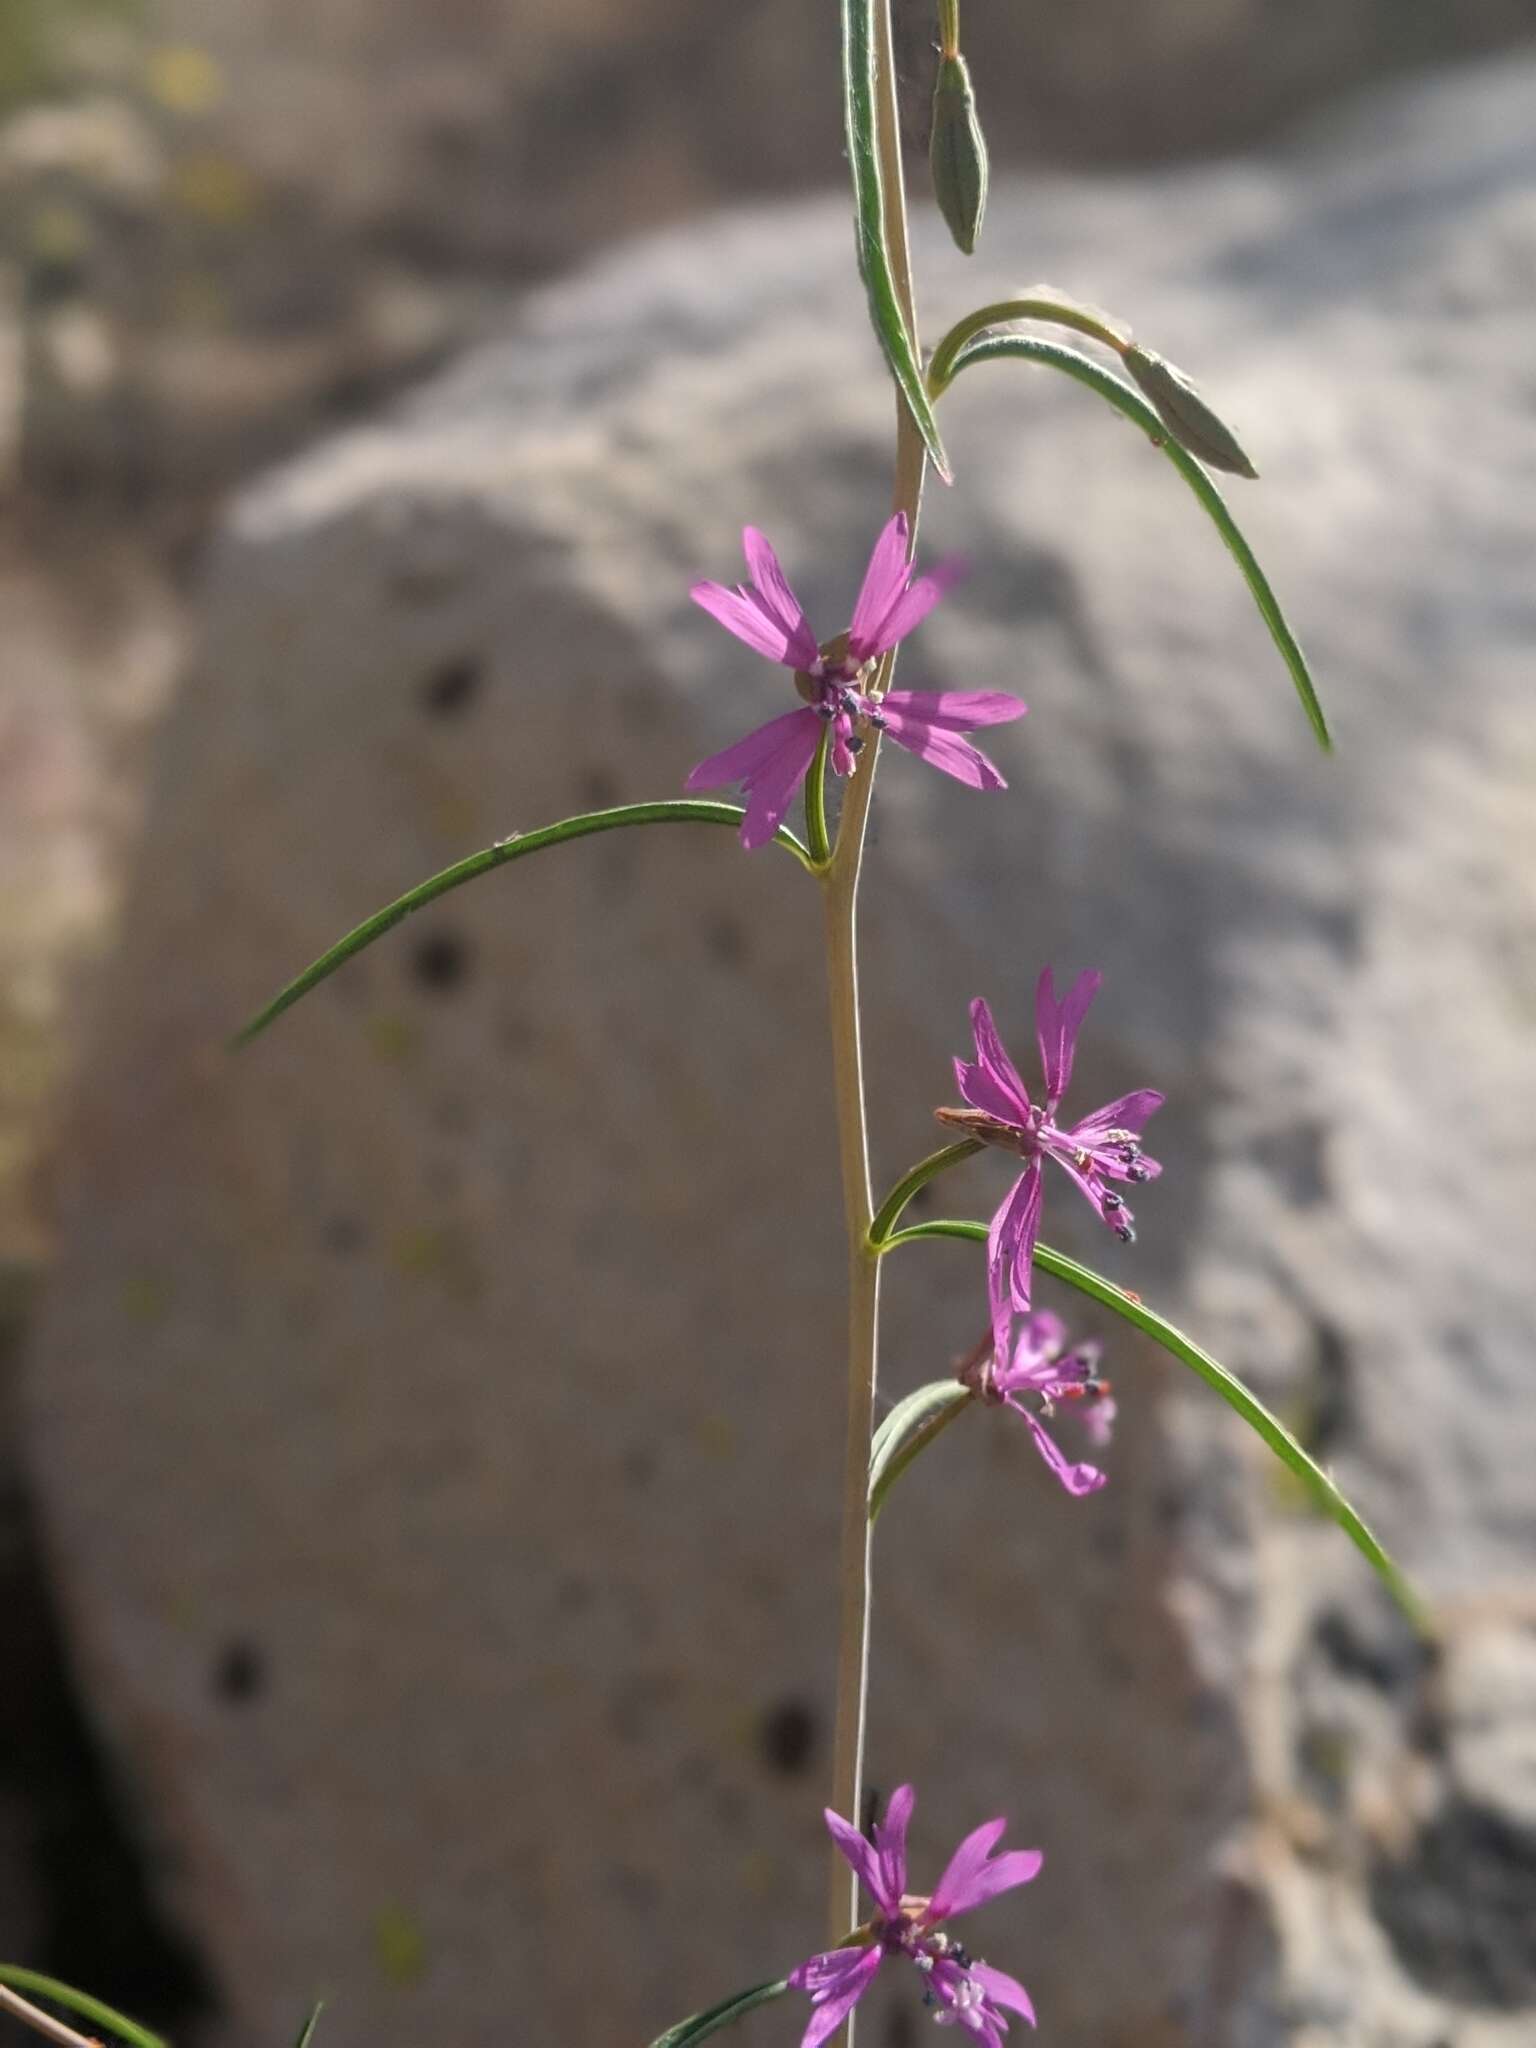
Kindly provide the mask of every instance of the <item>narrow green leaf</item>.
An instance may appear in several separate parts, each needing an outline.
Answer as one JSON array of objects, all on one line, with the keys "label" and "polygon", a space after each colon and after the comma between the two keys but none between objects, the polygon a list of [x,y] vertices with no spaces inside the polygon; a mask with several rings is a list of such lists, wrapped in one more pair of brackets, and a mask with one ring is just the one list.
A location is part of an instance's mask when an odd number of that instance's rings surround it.
[{"label": "narrow green leaf", "polygon": [[873,1524],[895,1480],[973,1399],[971,1390],[953,1376],[921,1387],[898,1403],[883,1420],[871,1443],[868,1514]]},{"label": "narrow green leaf", "polygon": [[872,324],[896,383],[938,473],[947,483],[952,477],[912,337],[898,295],[885,229],[885,202],[879,152],[875,101],[877,0],[842,0],[842,41],[847,149],[854,191],[856,243],[860,272],[866,288]]},{"label": "narrow green leaf", "polygon": [[932,351],[927,379],[931,394],[937,399],[952,380],[960,353],[971,343],[990,330],[1026,320],[1059,325],[1084,334],[1122,355],[1132,346],[1129,332],[1107,315],[1072,299],[1068,294],[1048,284],[1039,284],[1007,300],[986,304],[955,322]]},{"label": "narrow green leaf", "polygon": [[15,1965],[0,1964],[0,1983],[19,1993],[43,1998],[118,2035],[135,2048],[167,2048],[163,2039],[101,2001],[41,1973]]},{"label": "narrow green leaf", "polygon": [[298,2036],[295,2048],[309,2048],[318,2022],[324,2010],[324,2000],[315,2002]]},{"label": "narrow green leaf", "polygon": [[649,2048],[686,2048],[731,2025],[751,2011],[781,1996],[790,1988],[788,1979],[761,1984],[745,1992],[741,1992],[679,2023],[655,2039]]},{"label": "narrow green leaf", "polygon": [[891,1235],[900,1216],[917,1192],[933,1178],[984,1149],[981,1140],[968,1139],[945,1147],[923,1159],[897,1182],[869,1226],[867,1242],[871,1250],[878,1250]]},{"label": "narrow green leaf", "polygon": [[996,360],[1024,360],[1061,370],[1096,392],[1140,428],[1177,469],[1211,519],[1236,562],[1257,607],[1290,674],[1303,709],[1322,748],[1330,751],[1333,742],[1306,661],[1269,583],[1216,486],[1197,460],[1173,439],[1154,408],[1116,376],[1077,351],[1053,342],[1014,334],[992,334],[967,343],[952,363],[950,377],[977,363]]},{"label": "narrow green leaf", "polygon": [[[1430,1625],[1419,1596],[1358,1513],[1280,1420],[1232,1373],[1177,1328],[1124,1289],[1064,1255],[1038,1243],[1033,1254],[1036,1267],[1080,1291],[1140,1330],[1199,1376],[1231,1406],[1306,1487],[1323,1511],[1343,1529],[1380,1576],[1402,1609],[1420,1630],[1428,1634]],[[923,1238],[946,1237],[986,1243],[989,1226],[980,1222],[940,1220],[917,1224],[890,1237],[884,1249]]]},{"label": "narrow green leaf", "polygon": [[[636,804],[576,816],[528,833],[512,835],[438,873],[361,923],[293,980],[237,1034],[233,1042],[237,1048],[252,1040],[277,1018],[321,982],[413,912],[483,874],[532,853],[590,835],[633,826],[689,822],[738,827],[744,814],[740,806],[707,800],[679,799]],[[805,866],[811,867],[811,856],[789,830],[781,828],[776,838]]]}]

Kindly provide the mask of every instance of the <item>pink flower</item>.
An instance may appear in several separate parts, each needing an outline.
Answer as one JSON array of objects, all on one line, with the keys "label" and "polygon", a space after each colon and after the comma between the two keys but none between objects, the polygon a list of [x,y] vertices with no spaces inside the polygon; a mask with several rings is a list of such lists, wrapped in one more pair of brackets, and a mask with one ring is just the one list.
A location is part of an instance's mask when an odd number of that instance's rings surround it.
[{"label": "pink flower", "polygon": [[1033,1849],[991,1856],[1008,1823],[998,1818],[973,1831],[959,1845],[929,1897],[907,1893],[906,1835],[914,1802],[913,1787],[904,1784],[892,1795],[884,1822],[875,1827],[871,1842],[829,1808],[824,1815],[834,1841],[873,1899],[877,1910],[854,1944],[815,1955],[793,1972],[789,1983],[809,1993],[813,2008],[800,2048],[817,2048],[836,2032],[889,1957],[904,1957],[916,1966],[924,1981],[924,1998],[940,2024],[962,2026],[991,2048],[998,2048],[1009,2029],[1005,2008],[1036,2024],[1032,2004],[1023,1986],[1005,1973],[974,1959],[941,1928],[941,1923],[1037,1876],[1044,1857]]},{"label": "pink flower", "polygon": [[1045,1100],[1035,1104],[1003,1046],[985,1000],[970,1005],[976,1060],[954,1062],[965,1109],[938,1109],[939,1120],[972,1136],[1021,1155],[1028,1163],[993,1217],[989,1237],[989,1289],[998,1350],[1004,1350],[1010,1307],[1025,1312],[1030,1306],[1033,1251],[1039,1230],[1043,1196],[1042,1160],[1052,1157],[1076,1183],[1104,1222],[1126,1243],[1134,1240],[1132,1211],[1112,1183],[1144,1183],[1160,1174],[1160,1165],[1141,1151],[1140,1132],[1165,1098],[1157,1090],[1134,1090],[1065,1129],[1057,1121],[1059,1103],[1070,1082],[1077,1033],[1103,978],[1096,972],[1083,973],[1063,1000],[1056,1000],[1051,969],[1045,968],[1037,988],[1037,1033],[1045,1081]]},{"label": "pink flower", "polygon": [[974,1363],[968,1363],[959,1376],[985,1401],[1008,1405],[1025,1419],[1042,1458],[1070,1494],[1081,1497],[1101,1489],[1107,1476],[1093,1464],[1068,1461],[1043,1424],[1054,1416],[1057,1404],[1073,1404],[1094,1446],[1106,1447],[1117,1410],[1108,1385],[1098,1374],[1100,1346],[1090,1341],[1069,1348],[1066,1326],[1051,1312],[1036,1310],[1024,1319],[1010,1351],[1006,1339],[994,1349],[983,1345]]},{"label": "pink flower", "polygon": [[867,693],[874,663],[920,623],[962,572],[949,562],[914,580],[907,556],[909,526],[903,513],[887,523],[875,545],[848,631],[823,653],[768,541],[756,528],[745,528],[742,539],[751,581],[735,589],[704,580],[691,587],[691,598],[754,651],[792,670],[805,705],[770,721],[692,770],[685,786],[691,791],[742,783],[748,799],[741,839],[750,850],[773,838],[813,761],[824,725],[831,725],[831,764],[838,775],[850,773],[868,727],[886,731],[894,742],[976,789],[1006,787],[993,763],[961,736],[977,728],[1019,718],[1027,708],[1017,697],[994,691]]}]

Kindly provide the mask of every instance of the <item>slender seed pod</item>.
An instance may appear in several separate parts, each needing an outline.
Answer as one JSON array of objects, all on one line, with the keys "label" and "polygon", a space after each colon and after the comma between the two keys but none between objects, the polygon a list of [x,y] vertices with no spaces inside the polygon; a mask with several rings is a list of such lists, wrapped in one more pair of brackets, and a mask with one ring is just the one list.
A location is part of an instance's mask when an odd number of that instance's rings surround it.
[{"label": "slender seed pod", "polygon": [[1123,352],[1124,367],[1158,413],[1174,439],[1191,454],[1211,468],[1252,479],[1259,473],[1229,427],[1219,418],[1187,377],[1163,358],[1135,343]]},{"label": "slender seed pod", "polygon": [[930,146],[930,165],[935,197],[957,247],[966,254],[973,254],[981,228],[988,188],[988,156],[966,60],[958,53],[941,57],[934,94]]}]

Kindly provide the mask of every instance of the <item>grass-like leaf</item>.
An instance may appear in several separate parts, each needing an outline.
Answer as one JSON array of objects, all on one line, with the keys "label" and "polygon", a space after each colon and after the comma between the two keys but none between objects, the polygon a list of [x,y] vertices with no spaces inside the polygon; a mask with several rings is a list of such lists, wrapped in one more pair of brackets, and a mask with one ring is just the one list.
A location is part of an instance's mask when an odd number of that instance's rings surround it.
[{"label": "grass-like leaf", "polygon": [[899,297],[885,230],[885,203],[878,140],[875,97],[877,0],[842,0],[842,39],[847,149],[854,191],[856,244],[860,271],[867,293],[872,324],[898,388],[940,477],[950,482],[951,473],[914,343]]},{"label": "grass-like leaf", "polygon": [[100,2000],[41,1973],[15,1965],[0,1964],[0,1983],[19,1993],[44,1999],[118,2036],[135,2048],[167,2048],[163,2039]]},{"label": "grass-like leaf", "polygon": [[[677,799],[628,805],[576,816],[525,834],[514,834],[434,875],[363,922],[310,965],[239,1031],[233,1043],[238,1047],[249,1042],[302,997],[412,913],[485,873],[533,853],[590,835],[633,826],[685,823],[739,826],[744,814],[740,806],[709,800]],[[788,829],[781,828],[776,838],[806,867],[813,865],[808,851]]]},{"label": "grass-like leaf", "polygon": [[317,2024],[324,2010],[324,2001],[316,2001],[311,2010],[297,2038],[295,2048],[310,2048]]},{"label": "grass-like leaf", "polygon": [[[1130,1323],[1203,1379],[1256,1433],[1304,1486],[1319,1506],[1345,1532],[1382,1579],[1409,1619],[1425,1634],[1431,1631],[1426,1611],[1412,1586],[1359,1514],[1281,1421],[1232,1373],[1172,1324],[1124,1289],[1077,1262],[1037,1242],[1034,1253],[1035,1266],[1086,1295]],[[978,1221],[938,1220],[913,1225],[886,1240],[885,1250],[920,1239],[944,1237],[986,1243],[989,1226]]]},{"label": "grass-like leaf", "polygon": [[675,2025],[652,2042],[649,2048],[688,2048],[732,2024],[753,2010],[783,1995],[789,1988],[788,1979],[764,1983],[733,1996]]},{"label": "grass-like leaf", "polygon": [[1014,334],[988,334],[967,343],[948,366],[948,380],[972,365],[988,361],[1015,360],[1040,364],[1064,372],[1100,395],[1146,434],[1178,471],[1207,513],[1237,564],[1257,608],[1287,668],[1314,735],[1325,751],[1333,746],[1328,726],[1304,655],[1268,581],[1221,494],[1201,464],[1173,438],[1153,407],[1118,377],[1078,351],[1051,341]]},{"label": "grass-like leaf", "polygon": [[872,1439],[869,1478],[868,1516],[873,1523],[896,1479],[972,1400],[971,1390],[954,1377],[925,1384],[898,1403],[887,1415]]}]

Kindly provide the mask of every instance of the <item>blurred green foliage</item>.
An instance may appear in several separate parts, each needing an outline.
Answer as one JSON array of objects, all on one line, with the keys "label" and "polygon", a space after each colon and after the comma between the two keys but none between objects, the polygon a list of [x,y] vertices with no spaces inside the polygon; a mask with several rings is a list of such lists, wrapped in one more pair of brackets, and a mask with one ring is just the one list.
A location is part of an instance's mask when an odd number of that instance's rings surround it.
[{"label": "blurred green foliage", "polygon": [[140,0],[0,0],[0,111],[25,100],[47,94],[65,80],[73,38],[93,24],[131,21],[140,13]]}]

